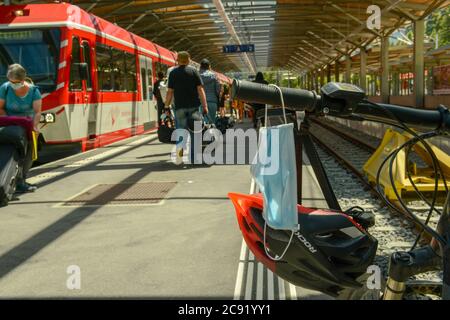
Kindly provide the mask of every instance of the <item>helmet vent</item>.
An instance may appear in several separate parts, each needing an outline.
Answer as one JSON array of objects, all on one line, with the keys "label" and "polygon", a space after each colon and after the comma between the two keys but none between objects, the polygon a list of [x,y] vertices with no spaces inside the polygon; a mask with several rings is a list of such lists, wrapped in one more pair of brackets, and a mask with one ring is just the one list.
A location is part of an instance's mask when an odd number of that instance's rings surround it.
[{"label": "helmet vent", "polygon": [[338,267],[343,267],[350,266],[354,264],[352,261],[345,260],[337,257],[329,257],[329,260]]},{"label": "helmet vent", "polygon": [[247,232],[251,232],[251,229],[248,224],[246,220],[244,219],[242,219],[243,225],[245,228]]},{"label": "helmet vent", "polygon": [[263,238],[263,234],[259,231],[253,223],[250,223],[250,226],[254,233],[255,232],[261,239]]},{"label": "helmet vent", "polygon": [[299,270],[296,270],[292,272],[294,276],[304,279],[308,279],[310,281],[320,281],[320,278],[314,276],[311,272],[307,272]]},{"label": "helmet vent", "polygon": [[368,247],[361,247],[359,248],[352,253],[351,255],[355,257],[362,258],[369,249]]}]

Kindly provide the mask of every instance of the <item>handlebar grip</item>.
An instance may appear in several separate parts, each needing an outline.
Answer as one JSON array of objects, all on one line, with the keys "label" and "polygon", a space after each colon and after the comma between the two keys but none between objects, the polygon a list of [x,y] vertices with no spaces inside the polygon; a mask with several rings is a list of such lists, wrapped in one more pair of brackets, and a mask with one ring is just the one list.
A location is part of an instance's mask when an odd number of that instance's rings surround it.
[{"label": "handlebar grip", "polygon": [[[356,114],[364,115],[367,120],[377,121],[381,120],[388,123],[397,124],[397,119],[406,124],[424,130],[432,130],[441,129],[447,132],[450,132],[450,114],[447,108],[441,106],[436,110],[418,109],[387,104],[378,104],[378,107],[368,103],[360,103],[355,111]],[[396,119],[389,115],[395,115]]]},{"label": "handlebar grip", "polygon": [[[247,81],[236,80],[233,80],[231,94],[232,98],[251,103],[257,103],[274,105],[279,106],[281,105],[281,99],[279,91],[275,87]],[[321,99],[321,97],[313,92],[305,90],[288,88],[281,88],[285,105],[298,111],[314,111],[318,103]]]}]

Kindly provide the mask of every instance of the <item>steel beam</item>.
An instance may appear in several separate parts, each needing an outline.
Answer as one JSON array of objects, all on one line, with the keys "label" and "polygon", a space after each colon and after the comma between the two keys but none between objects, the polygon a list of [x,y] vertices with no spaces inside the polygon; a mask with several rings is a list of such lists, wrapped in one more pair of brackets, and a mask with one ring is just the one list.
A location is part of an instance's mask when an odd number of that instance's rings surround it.
[{"label": "steel beam", "polygon": [[[234,38],[238,45],[242,44],[240,39],[225,9],[221,0],[213,0],[213,2],[217,10],[219,15],[223,20],[227,28],[230,35]],[[250,71],[251,72],[255,73],[256,71],[255,67],[252,62],[247,53],[244,53],[244,60],[246,63]]]},{"label": "steel beam", "polygon": [[416,107],[423,108],[424,106],[425,87],[424,58],[424,44],[425,26],[424,19],[414,21],[414,87],[415,103]]},{"label": "steel beam", "polygon": [[367,53],[365,49],[366,48],[361,48],[360,51],[360,68],[359,81],[359,85],[365,92],[366,90],[366,84],[367,64]]},{"label": "steel beam", "polygon": [[335,82],[340,82],[340,68],[339,61],[336,60],[334,66],[335,66],[334,68]]},{"label": "steel beam", "polygon": [[382,102],[385,103],[389,103],[390,90],[389,87],[389,37],[384,35],[381,39],[381,92]]},{"label": "steel beam", "polygon": [[351,62],[352,64],[351,58],[348,54],[346,57],[345,64],[345,69],[344,82],[349,83],[351,82]]},{"label": "steel beam", "polygon": [[331,82],[331,65],[328,64],[327,67],[327,83],[330,82]]}]

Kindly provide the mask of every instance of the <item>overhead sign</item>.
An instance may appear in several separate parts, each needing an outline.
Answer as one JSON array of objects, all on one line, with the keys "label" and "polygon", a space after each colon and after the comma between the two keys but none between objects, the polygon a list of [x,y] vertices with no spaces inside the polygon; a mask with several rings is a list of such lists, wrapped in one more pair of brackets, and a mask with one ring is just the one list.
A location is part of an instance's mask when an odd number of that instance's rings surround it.
[{"label": "overhead sign", "polygon": [[253,44],[246,44],[242,45],[229,45],[223,46],[223,53],[251,53],[255,52],[255,45]]}]

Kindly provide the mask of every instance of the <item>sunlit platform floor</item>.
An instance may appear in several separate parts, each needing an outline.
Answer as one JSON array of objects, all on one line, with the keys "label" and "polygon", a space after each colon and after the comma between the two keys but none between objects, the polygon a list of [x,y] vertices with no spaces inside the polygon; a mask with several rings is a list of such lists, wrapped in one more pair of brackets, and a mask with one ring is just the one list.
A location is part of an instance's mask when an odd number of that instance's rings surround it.
[{"label": "sunlit platform floor", "polygon": [[[30,173],[30,182],[38,184],[40,188],[36,193],[21,195],[7,207],[0,208],[0,298],[127,298],[274,299],[327,299],[323,295],[291,285],[271,274],[256,261],[243,243],[232,204],[226,196],[230,192],[249,193],[251,182],[249,165],[177,166],[171,162],[170,155],[173,146],[159,143],[156,133],[131,138],[122,142],[35,168]],[[304,185],[305,205],[321,207],[326,206],[306,160]],[[239,124],[246,129],[249,123]]]}]

